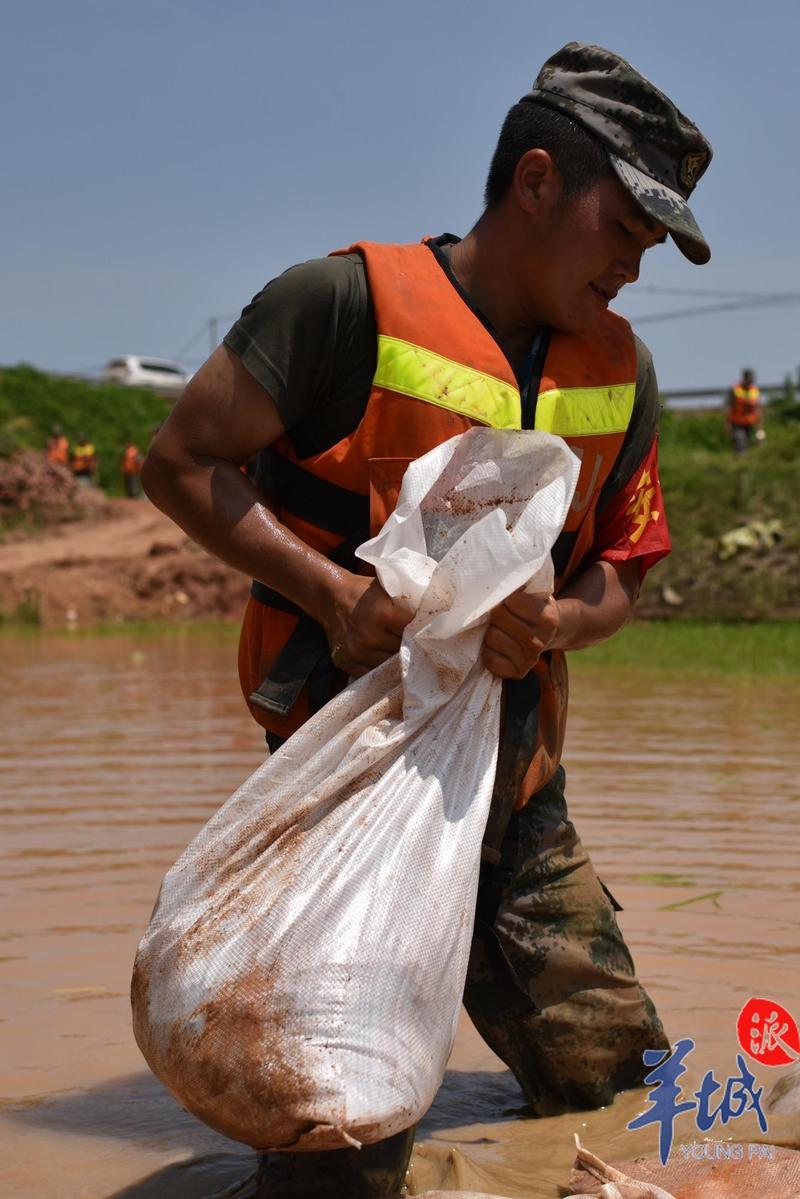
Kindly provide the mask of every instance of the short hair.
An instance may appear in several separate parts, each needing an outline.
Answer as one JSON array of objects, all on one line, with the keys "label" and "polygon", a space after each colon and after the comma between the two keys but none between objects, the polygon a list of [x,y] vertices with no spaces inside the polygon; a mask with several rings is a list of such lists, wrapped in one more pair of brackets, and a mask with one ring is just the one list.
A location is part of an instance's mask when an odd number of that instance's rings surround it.
[{"label": "short hair", "polygon": [[566,195],[576,195],[586,190],[601,178],[612,173],[607,151],[603,144],[579,124],[561,112],[541,102],[526,98],[514,105],[505,118],[491,164],[485,188],[485,205],[490,209],[500,202],[510,187],[519,160],[529,149],[540,148],[549,152],[562,178]]}]

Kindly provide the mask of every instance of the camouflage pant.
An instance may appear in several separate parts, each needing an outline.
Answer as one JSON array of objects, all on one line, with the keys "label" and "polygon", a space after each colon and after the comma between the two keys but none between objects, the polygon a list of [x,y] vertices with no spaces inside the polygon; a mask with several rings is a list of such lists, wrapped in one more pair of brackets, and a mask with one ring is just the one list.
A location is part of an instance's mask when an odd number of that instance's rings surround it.
[{"label": "camouflage pant", "polygon": [[536,1115],[550,1115],[567,1110],[596,1108],[610,1103],[617,1092],[639,1084],[644,1077],[642,1050],[669,1046],[650,999],[635,978],[633,963],[616,921],[614,901],[600,882],[567,814],[562,768],[553,779],[523,810],[513,815],[498,867],[482,881],[464,999],[467,1011],[484,1040],[515,1074]]},{"label": "camouflage pant", "polygon": [[[607,1106],[619,1091],[638,1085],[643,1078],[642,1050],[669,1046],[650,999],[635,979],[633,963],[616,921],[614,902],[599,881],[567,815],[563,769],[553,779],[522,811],[513,815],[498,866],[483,868],[464,1005],[483,1039],[514,1073],[537,1116]],[[333,1195],[355,1199],[388,1199],[398,1194],[413,1143],[413,1130],[364,1149],[314,1154],[262,1155],[259,1199],[321,1199]]]}]

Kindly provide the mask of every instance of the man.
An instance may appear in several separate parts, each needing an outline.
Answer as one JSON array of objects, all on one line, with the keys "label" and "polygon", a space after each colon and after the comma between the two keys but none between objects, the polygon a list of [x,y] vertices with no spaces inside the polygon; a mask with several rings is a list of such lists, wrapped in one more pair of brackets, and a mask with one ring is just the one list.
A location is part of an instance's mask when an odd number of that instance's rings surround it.
[{"label": "man", "polygon": [[66,436],[64,435],[62,426],[55,422],[51,427],[51,435],[47,442],[46,453],[46,457],[48,461],[59,465],[66,466],[68,462],[69,448],[69,442]]},{"label": "man", "polygon": [[755,385],[755,373],[750,369],[743,369],[740,380],[728,393],[727,422],[732,445],[735,453],[740,454],[746,451],[761,432],[762,404],[760,389]]},{"label": "man", "polygon": [[95,478],[97,467],[97,458],[94,444],[89,441],[85,433],[80,432],[72,451],[70,465],[74,477],[82,486],[91,486]]},{"label": "man", "polygon": [[142,455],[140,449],[131,438],[127,437],[120,462],[120,466],[123,482],[124,491],[127,498],[138,498],[141,493],[141,479]]},{"label": "man", "polygon": [[[540,428],[564,436],[582,460],[575,498],[553,553],[557,584],[546,600],[517,593],[493,612],[482,650],[486,667],[505,680],[504,731],[489,822],[465,1004],[480,1033],[514,1072],[537,1115],[600,1106],[643,1079],[642,1050],[668,1044],[617,927],[613,901],[599,882],[567,816],[560,759],[566,713],[565,652],[609,637],[629,619],[644,571],[670,549],[655,456],[659,398],[649,353],[608,307],[622,286],[636,280],[643,252],[671,235],[687,258],[703,264],[711,254],[685,201],[712,156],[707,141],[673,104],[621,58],[603,49],[571,43],[546,62],[530,93],[508,113],[491,166],[483,216],[463,240],[447,235],[410,247],[364,244],[330,258],[297,266],[263,289],[188,387],[151,449],[143,474],[145,489],[197,541],[255,579],[240,643],[240,676],[252,710],[273,750],[352,675],[361,675],[397,651],[408,614],[392,603],[375,580],[357,573],[352,551],[392,511],[407,461],[476,423],[507,428]],[[390,1196],[400,1190],[414,1129],[376,1145],[324,1154],[266,1155],[261,1166],[265,1196]],[[237,467],[260,449],[254,488]]]}]

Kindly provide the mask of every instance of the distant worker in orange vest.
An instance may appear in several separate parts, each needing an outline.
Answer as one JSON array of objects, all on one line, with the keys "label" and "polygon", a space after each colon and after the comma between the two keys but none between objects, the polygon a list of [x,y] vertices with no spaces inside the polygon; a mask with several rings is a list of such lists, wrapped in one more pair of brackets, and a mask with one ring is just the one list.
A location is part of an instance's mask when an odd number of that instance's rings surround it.
[{"label": "distant worker in orange vest", "polygon": [[727,423],[733,448],[737,454],[745,452],[750,446],[754,439],[763,440],[764,434],[761,427],[762,417],[762,400],[760,390],[755,383],[755,373],[750,369],[743,369],[740,381],[729,391],[727,407]]},{"label": "distant worker in orange vest", "polygon": [[129,498],[138,498],[141,494],[141,483],[140,479],[143,457],[139,448],[132,440],[127,439],[121,460],[121,469],[125,494]]},{"label": "distant worker in orange vest", "polygon": [[97,459],[95,447],[87,438],[84,433],[80,433],[71,455],[70,466],[76,480],[84,486],[91,486],[94,482],[97,466]]},{"label": "distant worker in orange vest", "polygon": [[59,465],[67,466],[69,457],[69,442],[63,431],[62,427],[59,423],[54,423],[51,428],[51,435],[47,443],[46,452],[46,457],[48,461]]}]

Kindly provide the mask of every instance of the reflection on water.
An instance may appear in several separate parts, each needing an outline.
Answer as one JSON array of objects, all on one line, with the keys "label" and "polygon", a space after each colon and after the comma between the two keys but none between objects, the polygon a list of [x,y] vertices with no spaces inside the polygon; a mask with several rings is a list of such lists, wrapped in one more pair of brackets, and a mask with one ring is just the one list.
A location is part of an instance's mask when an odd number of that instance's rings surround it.
[{"label": "reflection on water", "polygon": [[[200,825],[263,758],[261,735],[243,708],[235,676],[235,645],[230,639],[120,636],[109,638],[1,638],[0,718],[5,736],[0,772],[3,815],[0,1052],[3,1151],[0,1194],[67,1199],[189,1197],[250,1193],[251,1155],[183,1114],[146,1070],[132,1039],[127,988],[136,944],[149,915],[161,876]],[[621,919],[640,972],[672,1036],[696,1039],[696,1071],[734,1072],[736,1013],[753,993],[774,997],[799,1016],[797,835],[800,758],[792,723],[798,706],[795,681],[703,680],[579,673],[575,680],[567,758],[571,812],[603,878],[626,909]],[[624,1124],[645,1105],[641,1091],[600,1112],[532,1121],[515,1081],[486,1049],[464,1018],[444,1087],[424,1123],[412,1175],[412,1189],[456,1185],[534,1199],[554,1199],[568,1175],[574,1130],[599,1153],[618,1160],[655,1149],[651,1132],[625,1133]],[[769,1138],[796,1144],[800,1115],[771,1119]],[[678,1125],[679,1138],[700,1139],[689,1121]],[[745,1138],[755,1130],[743,1120],[727,1132]]]}]

